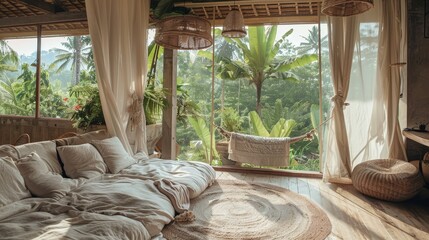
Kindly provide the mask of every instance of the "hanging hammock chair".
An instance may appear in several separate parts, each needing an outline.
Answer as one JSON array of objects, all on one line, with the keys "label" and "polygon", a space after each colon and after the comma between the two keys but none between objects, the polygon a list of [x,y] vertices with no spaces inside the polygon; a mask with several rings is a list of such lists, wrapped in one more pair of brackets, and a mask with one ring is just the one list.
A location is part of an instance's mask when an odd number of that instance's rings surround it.
[{"label": "hanging hammock chair", "polygon": [[312,140],[315,129],[303,135],[295,137],[264,137],[251,135],[232,132],[227,131],[219,127],[217,127],[220,133],[229,140],[229,148],[228,146],[229,159],[241,163],[247,163],[262,166],[285,167],[289,166],[289,154],[290,144],[303,140]]}]

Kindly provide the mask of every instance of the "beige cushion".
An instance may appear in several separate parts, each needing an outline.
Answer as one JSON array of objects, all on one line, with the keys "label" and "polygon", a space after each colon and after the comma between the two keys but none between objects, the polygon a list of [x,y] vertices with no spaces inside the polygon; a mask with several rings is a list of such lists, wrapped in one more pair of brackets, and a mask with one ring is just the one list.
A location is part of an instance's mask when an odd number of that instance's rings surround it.
[{"label": "beige cushion", "polygon": [[12,145],[8,145],[8,144],[6,145],[1,145],[0,148],[0,157],[4,157],[6,156],[10,157],[15,160],[18,159],[18,152],[14,146]]},{"label": "beige cushion", "polygon": [[82,134],[73,137],[58,139],[55,140],[57,146],[74,145],[78,145],[86,143],[90,143],[93,140],[102,140],[108,138],[109,136],[106,130],[98,130],[100,131],[95,131]]},{"label": "beige cushion", "polygon": [[110,138],[102,140],[93,140],[92,143],[97,149],[101,155],[108,168],[111,173],[117,173],[123,169],[137,162],[132,158],[124,148],[121,142],[117,137]]},{"label": "beige cushion", "polygon": [[50,172],[47,166],[37,153],[34,152],[29,155],[18,160],[16,164],[21,174],[24,178],[25,184],[32,194],[37,197],[52,198],[56,199],[61,197],[65,195],[70,189],[70,184],[64,180],[62,176],[57,173]]},{"label": "beige cushion", "polygon": [[14,147],[17,149],[18,153],[18,157],[19,159],[25,157],[29,155],[33,152],[36,152],[45,163],[47,164],[49,171],[60,174],[63,174],[63,171],[59,161],[57,157],[56,145],[54,141],[44,141],[40,142],[30,143]]},{"label": "beige cushion", "polygon": [[24,180],[16,166],[13,160],[9,157],[0,157],[0,207],[19,200],[26,198],[31,197],[31,194],[25,186]]},{"label": "beige cushion", "polygon": [[389,201],[403,201],[412,198],[421,190],[424,185],[424,181],[417,168],[405,161],[393,159],[379,159],[375,160],[372,160],[360,163],[353,169],[352,176],[353,185],[357,190],[366,195],[376,198]]},{"label": "beige cushion", "polygon": [[94,146],[88,143],[84,143],[86,144],[76,145],[62,146],[57,148],[62,161],[63,162],[66,175],[72,178],[87,178],[87,179],[96,177],[105,173],[107,169],[107,165],[103,162],[103,158]]}]

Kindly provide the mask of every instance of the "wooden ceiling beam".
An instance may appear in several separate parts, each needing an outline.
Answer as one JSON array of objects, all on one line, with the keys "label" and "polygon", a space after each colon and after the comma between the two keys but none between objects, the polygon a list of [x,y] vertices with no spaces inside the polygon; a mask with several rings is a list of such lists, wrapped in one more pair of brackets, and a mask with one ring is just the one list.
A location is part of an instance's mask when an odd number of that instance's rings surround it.
[{"label": "wooden ceiling beam", "polygon": [[[299,3],[320,2],[322,2],[322,0],[263,0],[265,1],[257,0],[237,0],[235,4],[238,5],[242,5],[265,4],[275,4],[288,3],[292,4]],[[201,7],[220,6],[228,6],[232,4],[232,1],[222,1],[216,2],[218,1],[210,2],[195,2],[189,1],[187,2],[177,2],[173,5],[178,6],[185,6],[190,8],[195,7]]]},{"label": "wooden ceiling beam", "polygon": [[53,13],[62,12],[66,11],[61,6],[54,3],[54,4],[47,3],[43,1],[33,0],[18,0],[18,2],[22,3],[22,4],[36,8],[41,11],[48,13]]},{"label": "wooden ceiling beam", "polygon": [[[244,23],[245,25],[254,26],[264,24],[315,24],[319,21],[317,16],[283,16],[275,17],[269,16],[271,17],[256,17],[248,18],[244,19]],[[224,21],[224,19],[216,19],[214,23],[215,26],[222,26]]]},{"label": "wooden ceiling beam", "polygon": [[0,22],[0,28],[7,27],[27,26],[31,25],[46,24],[52,24],[57,23],[70,22],[87,21],[86,12],[65,12],[63,13],[51,14],[34,16],[6,18],[2,18]]}]

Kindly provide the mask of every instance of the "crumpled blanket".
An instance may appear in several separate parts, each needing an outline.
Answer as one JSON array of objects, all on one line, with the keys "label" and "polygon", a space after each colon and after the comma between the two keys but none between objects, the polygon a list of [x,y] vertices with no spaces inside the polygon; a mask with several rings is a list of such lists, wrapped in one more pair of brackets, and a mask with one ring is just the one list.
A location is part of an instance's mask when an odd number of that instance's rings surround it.
[{"label": "crumpled blanket", "polygon": [[291,138],[287,137],[285,138],[263,137],[244,134],[236,133],[231,133],[231,140],[230,138],[228,153],[229,151],[229,159],[239,162],[244,163],[248,163],[260,166],[269,166],[284,167],[289,165],[289,153]]},{"label": "crumpled blanket", "polygon": [[189,210],[190,204],[190,200],[189,193],[187,189],[184,185],[177,183],[174,182],[168,179],[162,179],[154,182],[154,184],[158,189],[159,191],[168,197],[177,213],[182,213],[188,210]]},{"label": "crumpled blanket", "polygon": [[190,203],[190,198],[188,189],[183,184],[177,183],[171,180],[167,179],[162,179],[154,182],[154,184],[158,189],[162,193],[169,198],[175,210],[179,214],[175,216],[175,221],[188,222],[195,220],[195,216],[192,211],[189,211]]}]

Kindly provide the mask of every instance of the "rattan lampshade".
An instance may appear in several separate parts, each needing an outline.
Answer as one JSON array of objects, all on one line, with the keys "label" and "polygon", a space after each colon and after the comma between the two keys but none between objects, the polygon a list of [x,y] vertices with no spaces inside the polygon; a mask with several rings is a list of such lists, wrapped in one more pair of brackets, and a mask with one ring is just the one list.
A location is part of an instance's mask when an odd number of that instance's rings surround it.
[{"label": "rattan lampshade", "polygon": [[224,37],[235,38],[240,38],[246,36],[247,33],[245,28],[244,21],[242,13],[238,10],[234,9],[229,12],[224,21],[222,34]]},{"label": "rattan lampshade", "polygon": [[207,19],[192,15],[185,15],[183,16],[178,16],[170,17],[160,20],[156,25],[155,42],[160,45],[166,48],[173,49],[191,50],[198,49],[203,49],[211,46],[213,42],[213,39],[211,35],[211,24]]},{"label": "rattan lampshade", "polygon": [[364,12],[370,9],[374,6],[373,0],[323,0],[322,5],[321,12],[326,15],[333,16],[349,16],[359,14]]}]

